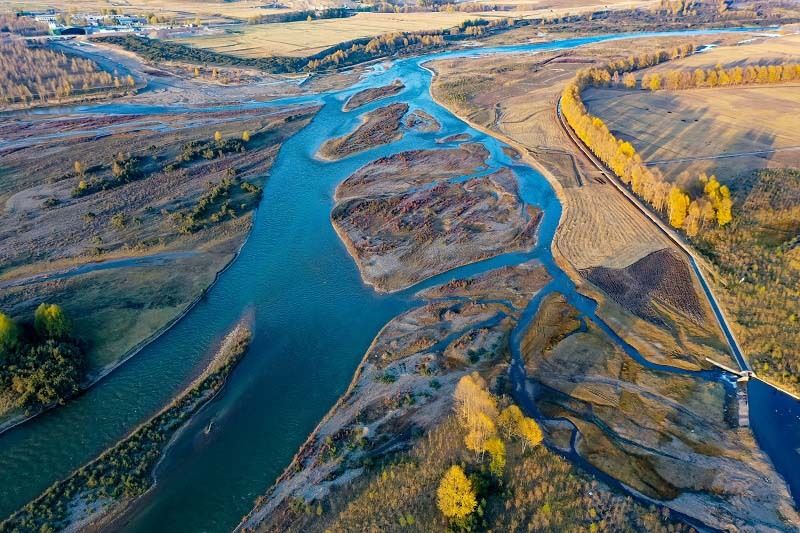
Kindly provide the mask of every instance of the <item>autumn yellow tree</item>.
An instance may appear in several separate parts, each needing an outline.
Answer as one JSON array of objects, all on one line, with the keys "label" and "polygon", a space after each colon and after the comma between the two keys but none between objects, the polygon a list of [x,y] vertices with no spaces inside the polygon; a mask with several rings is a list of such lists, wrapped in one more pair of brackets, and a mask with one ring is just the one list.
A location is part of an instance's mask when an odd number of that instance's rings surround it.
[{"label": "autumn yellow tree", "polygon": [[247,142],[249,142],[251,137],[249,131],[245,130],[242,134],[242,141]]},{"label": "autumn yellow tree", "polygon": [[496,435],[496,426],[494,421],[497,417],[497,409],[495,400],[486,389],[485,381],[476,373],[462,377],[456,387],[454,394],[456,412],[463,426],[466,430],[465,445],[468,449],[475,452],[481,458],[486,451],[486,444],[489,439]]},{"label": "autumn yellow tree", "polygon": [[624,86],[629,89],[632,89],[636,87],[636,78],[634,74],[630,73],[627,73],[623,76],[622,81]]},{"label": "autumn yellow tree", "polygon": [[19,338],[19,329],[14,321],[7,315],[1,312],[0,313],[0,363],[2,363],[5,355],[16,346]]},{"label": "autumn yellow tree", "polygon": [[721,198],[716,212],[717,216],[717,222],[719,226],[724,226],[731,222],[732,218],[732,200],[730,196],[730,192],[727,186],[722,186],[720,189],[720,194]]},{"label": "autumn yellow tree", "polygon": [[652,91],[656,91],[662,89],[662,82],[660,74],[656,73],[652,73],[649,77],[647,85],[648,89]]},{"label": "autumn yellow tree", "polygon": [[499,437],[495,436],[486,441],[485,446],[486,451],[490,454],[490,460],[489,469],[492,474],[499,478],[502,477],[506,462],[506,447],[502,440]]},{"label": "autumn yellow tree", "polygon": [[223,137],[222,138],[222,133],[219,131],[215,131],[214,136],[214,140],[217,142],[221,142]]},{"label": "autumn yellow tree", "polygon": [[682,191],[679,187],[673,185],[670,189],[668,197],[668,215],[670,225],[675,228],[682,228],[687,217],[690,200],[688,195]]},{"label": "autumn yellow tree", "polygon": [[688,236],[693,237],[699,233],[703,217],[701,205],[698,200],[692,200],[690,203],[687,216],[684,222],[684,228]]},{"label": "autumn yellow tree", "polygon": [[502,410],[498,418],[498,424],[501,431],[504,436],[509,439],[516,435],[518,423],[524,416],[520,408],[516,405],[512,404]]},{"label": "autumn yellow tree", "polygon": [[475,452],[478,457],[482,457],[483,453],[487,451],[487,443],[496,433],[496,426],[490,417],[483,412],[479,412],[469,420],[467,427],[467,433],[465,437],[465,446],[470,450]]},{"label": "autumn yellow tree", "polygon": [[34,327],[38,335],[45,338],[50,338],[57,339],[69,336],[71,332],[71,324],[69,319],[61,307],[55,304],[41,303],[35,311],[34,318]]},{"label": "autumn yellow tree", "polygon": [[519,436],[523,444],[523,452],[526,451],[528,446],[533,447],[542,442],[543,436],[541,429],[534,419],[524,417],[519,422],[518,429]]},{"label": "autumn yellow tree", "polygon": [[732,201],[729,188],[725,185],[721,185],[714,175],[708,177],[701,173],[700,180],[704,185],[704,192],[715,212],[718,226],[723,226],[731,222],[732,218]]},{"label": "autumn yellow tree", "polygon": [[437,492],[437,505],[446,518],[462,519],[470,515],[475,509],[477,505],[477,501],[475,492],[471,482],[467,477],[461,467],[457,465],[453,465],[448,469],[440,482]]}]

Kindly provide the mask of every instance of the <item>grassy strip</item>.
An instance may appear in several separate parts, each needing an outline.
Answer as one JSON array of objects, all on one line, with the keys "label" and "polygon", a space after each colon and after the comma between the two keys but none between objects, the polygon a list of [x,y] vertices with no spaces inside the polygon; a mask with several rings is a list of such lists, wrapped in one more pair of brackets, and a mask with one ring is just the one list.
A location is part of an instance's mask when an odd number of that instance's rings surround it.
[{"label": "grassy strip", "polygon": [[204,372],[181,394],[165,408],[95,460],[77,470],[66,479],[55,483],[41,495],[0,524],[0,532],[60,530],[71,525],[81,527],[101,521],[146,492],[154,484],[153,471],[167,445],[179,429],[222,388],[228,376],[247,350],[252,334],[246,326],[240,323],[226,337],[217,353]]},{"label": "grassy strip", "polygon": [[172,42],[154,39],[150,39],[132,35],[116,36],[100,37],[95,40],[119,46],[153,62],[173,61],[184,61],[204,65],[214,65],[247,68],[254,68],[272,73],[289,73],[302,71],[307,62],[304,58],[284,57],[279,56],[259,58],[241,58],[234,56]]},{"label": "grassy strip", "polygon": [[[272,56],[256,58],[245,58],[174,42],[146,38],[133,35],[96,37],[94,40],[119,46],[153,62],[180,61],[207,66],[211,65],[257,69],[274,74],[281,74],[331,70],[355,65],[383,57],[421,53],[444,47],[453,42],[473,39],[504,31],[517,25],[526,25],[530,22],[521,20],[509,23],[505,20],[488,22],[478,19],[464,23],[459,27],[442,30],[414,32],[394,32],[371,38],[360,38],[339,43],[307,57]],[[474,27],[481,31],[465,31]]]}]

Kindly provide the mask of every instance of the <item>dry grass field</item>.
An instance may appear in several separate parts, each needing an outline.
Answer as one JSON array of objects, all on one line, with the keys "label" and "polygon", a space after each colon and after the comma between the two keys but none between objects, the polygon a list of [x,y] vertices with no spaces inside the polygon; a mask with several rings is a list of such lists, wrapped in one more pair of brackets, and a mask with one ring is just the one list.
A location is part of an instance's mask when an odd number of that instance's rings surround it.
[{"label": "dry grass field", "polygon": [[[96,116],[14,118],[0,128],[5,144],[0,154],[0,309],[14,317],[27,316],[40,301],[59,303],[74,318],[76,334],[88,342],[89,371],[94,377],[175,318],[212,283],[217,273],[228,263],[249,231],[251,211],[259,195],[231,186],[223,194],[239,212],[237,217],[218,216],[205,222],[220,203],[205,201],[206,212],[196,208],[224,178],[229,167],[237,171],[236,178],[261,186],[281,143],[306,124],[315,109],[279,109],[271,113],[245,111],[154,115],[144,120],[134,115],[118,115],[109,120]],[[192,146],[203,145],[216,131],[234,144],[245,129],[252,135],[246,150],[221,155],[192,155]],[[92,262],[118,261],[116,267],[92,270]],[[79,176],[73,164],[77,160],[83,168]],[[123,175],[123,165],[112,161],[122,161],[131,172]],[[84,274],[70,269],[89,266]],[[192,212],[194,223],[183,216]],[[85,192],[77,195],[82,182]]]},{"label": "dry grass field", "polygon": [[791,32],[797,32],[798,28],[788,28],[784,31],[777,31],[766,36],[755,34],[744,34],[736,35],[734,39],[728,39],[723,46],[716,46],[701,53],[653,67],[652,72],[670,70],[678,68],[682,69],[709,68],[719,65],[726,67],[739,66],[756,61],[766,63],[776,63],[797,61],[800,54],[800,34]]},{"label": "dry grass field", "polygon": [[434,85],[434,95],[471,122],[501,134],[510,141],[556,184],[564,205],[561,226],[555,240],[555,251],[564,257],[573,268],[582,269],[598,266],[622,268],[652,252],[668,246],[668,240],[650,224],[645,224],[635,209],[614,190],[579,152],[570,149],[570,141],[556,120],[555,106],[563,84],[579,70],[607,58],[625,57],[633,51],[673,46],[681,41],[677,38],[656,40],[621,41],[572,50],[521,56],[476,58],[469,61],[455,60],[438,61],[432,65],[439,74]]},{"label": "dry grass field", "polygon": [[[621,9],[654,5],[658,0],[612,0],[605,2],[594,0],[561,0],[549,1],[535,0],[531,2],[474,2],[478,4],[515,5],[513,10],[469,12],[367,13],[358,13],[354,16],[340,19],[329,19],[272,24],[242,26],[230,29],[220,29],[219,33],[179,38],[177,42],[241,57],[252,58],[268,55],[309,56],[341,42],[395,32],[410,32],[440,30],[454,27],[469,19],[482,18],[487,19],[557,17],[606,9]],[[243,5],[237,10],[231,7],[231,12],[220,11],[246,19],[240,11],[250,13]],[[260,15],[278,11],[261,9]]]},{"label": "dry grass field", "polygon": [[780,85],[650,92],[607,89],[594,89],[587,91],[584,100],[592,113],[602,118],[619,137],[630,141],[649,164],[654,165],[671,181],[679,183],[684,189],[690,189],[700,173],[715,174],[724,182],[755,169],[800,166],[800,130],[797,117],[800,110],[800,82]]}]

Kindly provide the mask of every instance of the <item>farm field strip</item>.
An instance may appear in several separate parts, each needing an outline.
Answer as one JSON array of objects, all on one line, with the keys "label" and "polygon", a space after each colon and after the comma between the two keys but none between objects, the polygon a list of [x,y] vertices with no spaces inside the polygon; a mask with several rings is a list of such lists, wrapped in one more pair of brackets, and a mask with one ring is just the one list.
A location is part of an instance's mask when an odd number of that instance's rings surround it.
[{"label": "farm field strip", "polygon": [[271,55],[281,55],[304,56],[312,54],[339,43],[361,38],[366,38],[393,32],[412,32],[440,30],[457,26],[467,20],[478,18],[486,19],[515,17],[522,18],[533,16],[535,12],[500,11],[476,13],[361,13],[345,18],[243,26],[239,29],[225,33],[177,38],[175,42],[249,58]]}]

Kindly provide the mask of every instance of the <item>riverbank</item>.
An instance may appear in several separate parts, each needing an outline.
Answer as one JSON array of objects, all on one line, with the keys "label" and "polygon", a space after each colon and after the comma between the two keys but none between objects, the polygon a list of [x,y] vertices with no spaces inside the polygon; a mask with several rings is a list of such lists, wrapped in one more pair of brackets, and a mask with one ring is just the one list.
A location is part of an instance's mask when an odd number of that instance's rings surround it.
[{"label": "riverbank", "polygon": [[[89,347],[88,367],[80,389],[86,391],[130,359],[182,319],[209,290],[240,253],[252,230],[252,221],[262,186],[281,144],[309,123],[319,106],[291,107],[275,110],[253,110],[234,115],[227,111],[196,112],[184,116],[150,115],[145,127],[126,134],[113,130],[103,137],[85,137],[81,120],[91,128],[105,123],[90,114],[69,120],[40,117],[17,119],[37,134],[22,147],[3,154],[0,159],[10,167],[12,178],[0,195],[6,206],[0,220],[22,221],[0,235],[0,254],[6,261],[0,297],[0,307],[13,316],[24,315],[39,301],[58,302],[75,317],[76,333]],[[197,137],[211,122],[228,135],[236,135],[238,127],[248,132],[249,141],[233,153],[217,154],[208,162],[196,155]],[[50,405],[11,415],[0,424],[0,434],[58,405]],[[38,177],[60,171],[76,166],[54,182],[36,182]],[[114,173],[125,163],[128,175]],[[41,198],[56,198],[51,204],[41,205]],[[222,169],[216,160],[224,156],[226,167]],[[36,262],[23,262],[33,254]],[[157,126],[160,121],[167,129],[166,133]],[[128,155],[116,154],[123,147]]]},{"label": "riverbank", "polygon": [[100,529],[122,515],[128,507],[145,494],[155,483],[153,472],[175,434],[191,420],[192,416],[216,396],[225,384],[230,374],[246,353],[252,334],[247,321],[242,321],[229,332],[203,372],[165,408],[99,457],[49,489],[38,498],[0,524],[0,531],[55,529],[69,531],[79,531],[87,528]]},{"label": "riverbank", "polygon": [[[158,488],[126,527],[132,531],[149,531],[160,528],[229,531],[249,509],[251,499],[281,474],[292,455],[344,389],[376,331],[409,308],[409,294],[377,295],[364,285],[329,224],[332,192],[336,184],[373,158],[401,150],[434,147],[432,136],[409,134],[398,143],[340,163],[323,164],[312,156],[319,141],[352,126],[356,117],[341,114],[341,104],[349,93],[326,96],[325,107],[309,129],[285,146],[269,185],[264,192],[264,204],[271,207],[259,214],[259,228],[245,254],[195,313],[154,346],[80,401],[4,439],[1,456],[6,508],[11,501],[15,508],[47,486],[53,479],[87,461],[84,451],[108,447],[109,434],[140,422],[140,412],[154,412],[152,397],[164,402],[158,391],[176,390],[190,368],[202,357],[195,346],[228,327],[240,306],[253,305],[258,313],[260,330],[252,348],[260,357],[248,357],[225,394],[207,408],[192,427],[201,428],[214,419],[214,430],[207,440],[187,431],[175,444],[159,472]],[[567,289],[568,300],[581,302],[546,253],[560,209],[547,185],[532,171],[507,159],[494,139],[472,131],[441,107],[433,105],[428,96],[427,77],[411,62],[397,61],[384,76],[376,72],[374,85],[384,85],[399,77],[409,82],[402,98],[434,115],[443,125],[442,137],[468,131],[491,149],[491,164],[511,165],[519,177],[526,202],[543,207],[542,245],[530,253],[510,253],[439,276],[431,285],[445,284],[452,278],[463,279],[494,268],[540,257],[556,278],[555,286]],[[382,495],[402,493],[379,484],[358,497],[338,500],[338,504],[375,502],[364,508],[365,520],[375,519],[390,529],[397,526],[400,518]],[[547,497],[529,499],[525,492],[516,492],[506,500],[516,507],[497,530],[511,530],[510,520],[532,523],[546,504],[563,513],[562,499]],[[417,500],[400,506],[407,525],[410,511],[418,530],[431,531],[425,518],[438,511],[430,498],[441,476],[435,473],[419,501],[428,511],[417,515]],[[580,508],[586,511],[579,522],[566,524],[588,530],[594,522],[609,520],[616,511],[600,500],[582,498]],[[557,485],[557,494],[611,494],[627,509],[632,504],[623,494],[607,492],[587,475],[585,485]],[[516,486],[523,491],[553,480],[546,470],[541,478],[527,475],[534,470],[525,462]],[[321,523],[344,507],[329,508],[323,500],[321,519],[316,507],[297,507],[302,519]],[[536,456],[542,464],[565,463],[551,453]],[[520,501],[530,502],[528,515],[518,511]],[[448,442],[460,445],[461,439],[447,431]],[[92,421],[93,432],[82,431],[88,419]],[[592,315],[593,308],[584,303],[580,310]],[[380,481],[381,466],[370,472]],[[656,531],[660,529],[641,525],[642,530]]]},{"label": "riverbank", "polygon": [[[105,367],[90,377],[90,379],[81,385],[81,392],[85,392],[126,362],[170,329],[188,314],[191,310],[207,293],[216,283],[221,275],[230,267],[238,256],[247,241],[246,237],[229,261],[222,269],[217,272],[212,282],[191,302],[176,316],[125,354],[116,362]],[[0,435],[20,425],[25,423],[46,412],[59,406],[59,404],[52,404],[39,409],[33,413],[12,418],[0,424]]]},{"label": "riverbank", "polygon": [[361,476],[371,477],[371,468],[394,454],[410,447],[431,429],[439,425],[450,413],[453,391],[460,377],[476,370],[488,376],[501,376],[505,367],[508,337],[527,302],[551,280],[539,262],[532,261],[513,267],[505,267],[431,288],[417,294],[423,304],[397,317],[384,326],[374,339],[355,372],[349,387],[314,430],[281,476],[238,527],[237,531],[266,530],[297,531],[305,527],[321,531],[319,524],[302,526],[293,502],[300,498],[308,505],[328,500],[331,493],[343,489]]}]

